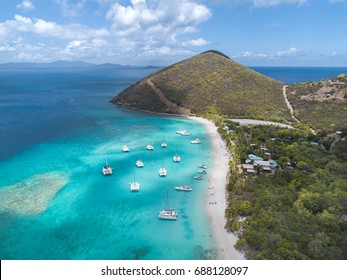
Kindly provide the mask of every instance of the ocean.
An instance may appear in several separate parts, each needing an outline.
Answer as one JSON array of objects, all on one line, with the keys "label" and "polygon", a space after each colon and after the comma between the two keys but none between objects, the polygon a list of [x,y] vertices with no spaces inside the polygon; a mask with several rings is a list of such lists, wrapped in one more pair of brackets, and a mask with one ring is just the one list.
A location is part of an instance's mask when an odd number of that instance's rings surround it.
[{"label": "ocean", "polygon": [[[201,182],[194,180],[199,164],[213,165],[210,142],[205,128],[202,124],[186,118],[154,115],[117,107],[108,101],[119,92],[154,71],[152,68],[128,67],[93,67],[89,68],[55,68],[0,69],[0,259],[119,259],[123,260],[146,259],[217,259],[216,244],[205,207],[205,203],[209,172]],[[322,71],[285,69],[259,68],[262,73],[286,82],[294,79],[311,80],[314,74]],[[177,221],[158,220],[158,213],[162,208],[167,193],[168,205],[176,209],[179,216]],[[106,160],[113,169],[113,175],[104,177],[100,171]],[[139,193],[130,192],[129,185],[135,178],[142,185]],[[178,192],[173,189],[179,185],[191,185],[193,192]],[[168,170],[167,178],[159,177],[158,170],[162,165]],[[182,128],[192,132],[192,136],[179,136],[176,131]],[[325,69],[325,77],[336,76],[340,70]],[[134,164],[139,158],[145,163],[144,168],[139,169]],[[203,140],[201,145],[192,145],[189,141],[196,138]],[[181,163],[174,163],[172,157],[178,153],[181,158]],[[129,153],[122,152],[122,147],[125,143],[130,149]],[[147,143],[155,146],[153,151],[145,150]],[[168,143],[168,148],[160,148],[163,141]]]},{"label": "ocean", "polygon": [[[209,139],[203,125],[185,118],[158,116],[120,108],[108,102],[116,93],[150,73],[153,69],[142,68],[110,69],[30,69],[0,71],[0,224],[0,259],[197,259],[216,258],[215,243],[205,207],[205,198],[209,174],[201,181],[194,180],[193,176],[197,174],[199,164],[212,165]],[[162,206],[168,192],[168,206],[175,208],[179,216],[177,221],[158,220],[158,214]],[[109,165],[113,168],[113,175],[104,177],[101,171],[107,156]],[[135,179],[142,185],[139,193],[130,192],[129,183]],[[175,191],[174,186],[189,185],[193,188],[192,192]],[[181,136],[175,133],[180,128],[189,130],[193,136]],[[167,178],[159,177],[158,170],[163,164],[167,171]],[[192,145],[189,141],[196,138],[202,139],[201,145]],[[182,158],[180,163],[173,163],[173,156],[177,153]],[[146,165],[140,169],[134,165],[139,158]],[[129,154],[121,151],[125,143],[130,149]],[[147,143],[155,146],[153,151],[145,150]],[[162,141],[167,141],[167,148],[161,148]]]},{"label": "ocean", "polygon": [[323,79],[332,78],[337,76],[341,74],[347,74],[347,67],[248,67],[267,76],[280,81],[287,84],[304,82],[311,81],[315,81]]}]

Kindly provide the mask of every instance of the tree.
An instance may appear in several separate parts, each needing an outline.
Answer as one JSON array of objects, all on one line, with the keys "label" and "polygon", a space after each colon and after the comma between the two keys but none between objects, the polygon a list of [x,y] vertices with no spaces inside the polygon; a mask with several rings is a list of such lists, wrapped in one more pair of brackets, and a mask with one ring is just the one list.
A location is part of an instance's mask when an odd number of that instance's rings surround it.
[{"label": "tree", "polygon": [[277,161],[279,165],[283,168],[286,166],[287,166],[287,165],[290,160],[287,156],[284,156],[280,157]]}]

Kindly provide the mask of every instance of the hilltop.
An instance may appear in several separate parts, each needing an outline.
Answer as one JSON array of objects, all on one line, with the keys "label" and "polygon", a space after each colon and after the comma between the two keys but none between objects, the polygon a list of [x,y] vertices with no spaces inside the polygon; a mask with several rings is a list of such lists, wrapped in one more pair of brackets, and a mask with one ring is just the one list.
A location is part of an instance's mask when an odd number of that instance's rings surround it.
[{"label": "hilltop", "polygon": [[114,98],[111,102],[125,107],[134,108],[156,112],[190,115],[213,113],[233,117],[242,117],[282,121],[291,119],[282,95],[283,84],[252,70],[233,61],[225,55],[217,51],[208,51],[172,65],[146,77],[142,80],[127,88]]},{"label": "hilltop", "polygon": [[320,80],[318,81],[301,83],[289,85],[287,93],[288,93],[288,97],[294,109],[296,117],[301,121],[306,123],[317,130],[323,130],[327,132],[335,132],[335,130],[347,129],[346,123],[347,115],[347,77],[344,73],[334,78]]}]

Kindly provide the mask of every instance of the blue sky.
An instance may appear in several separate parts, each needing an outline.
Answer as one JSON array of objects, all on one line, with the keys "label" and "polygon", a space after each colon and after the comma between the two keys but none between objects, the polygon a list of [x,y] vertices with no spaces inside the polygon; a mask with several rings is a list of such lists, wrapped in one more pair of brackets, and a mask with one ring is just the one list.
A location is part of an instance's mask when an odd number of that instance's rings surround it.
[{"label": "blue sky", "polygon": [[347,0],[130,0],[0,0],[0,63],[11,62],[49,62],[57,60],[81,60],[94,63],[113,63],[137,65],[168,65],[206,50],[215,49],[224,53],[236,61],[249,66],[347,66]]}]

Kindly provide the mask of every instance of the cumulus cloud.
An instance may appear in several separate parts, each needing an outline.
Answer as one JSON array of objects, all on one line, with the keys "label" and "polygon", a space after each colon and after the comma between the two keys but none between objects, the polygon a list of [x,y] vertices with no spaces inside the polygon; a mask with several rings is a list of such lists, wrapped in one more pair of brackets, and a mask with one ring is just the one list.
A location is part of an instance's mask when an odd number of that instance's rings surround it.
[{"label": "cumulus cloud", "polygon": [[248,58],[257,59],[261,59],[259,58],[268,59],[279,58],[292,57],[300,55],[301,53],[300,49],[293,47],[291,47],[287,50],[280,50],[269,54],[261,53],[254,53],[250,51],[247,51],[241,52],[232,56],[232,58],[243,58],[250,59]]},{"label": "cumulus cloud", "polygon": [[67,0],[54,0],[55,3],[60,6],[62,13],[63,16],[66,17],[70,18],[78,16],[79,14],[84,8],[86,4],[86,0],[80,0],[76,2],[78,3],[72,4]]},{"label": "cumulus cloud", "polygon": [[125,6],[118,3],[113,4],[107,13],[107,19],[112,20],[112,29],[115,35],[119,37],[130,37],[134,39],[143,39],[149,42],[168,43],[175,43],[177,36],[190,33],[196,32],[196,25],[207,20],[211,17],[212,13],[207,7],[190,0],[179,0],[175,1],[157,0],[150,1],[140,0],[131,0],[131,5]]},{"label": "cumulus cloud", "polygon": [[33,19],[19,15],[15,15],[13,20],[8,20],[0,24],[0,34],[6,35],[21,32],[29,32],[41,35],[46,37],[65,38],[72,38],[83,39],[93,37],[99,37],[106,36],[109,34],[107,30],[103,28],[101,29],[96,29],[88,28],[78,24],[61,25],[55,22],[47,21],[43,19]]},{"label": "cumulus cloud", "polygon": [[34,10],[35,8],[35,7],[32,2],[31,2],[27,0],[23,0],[21,4],[18,4],[16,5],[17,9],[24,10],[22,11],[27,11]]},{"label": "cumulus cloud", "polygon": [[211,42],[204,40],[206,39],[200,38],[196,39],[195,39],[188,41],[182,43],[183,46],[203,46],[208,44]]}]

